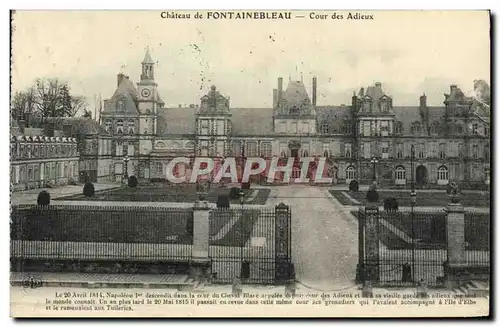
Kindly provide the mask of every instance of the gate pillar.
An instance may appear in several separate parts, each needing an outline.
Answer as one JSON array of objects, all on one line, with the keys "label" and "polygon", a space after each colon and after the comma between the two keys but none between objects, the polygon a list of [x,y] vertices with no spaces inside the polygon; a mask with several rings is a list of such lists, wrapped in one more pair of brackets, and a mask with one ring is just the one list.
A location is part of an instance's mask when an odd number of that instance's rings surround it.
[{"label": "gate pillar", "polygon": [[368,203],[364,209],[364,261],[362,265],[363,267],[363,281],[367,281],[378,282],[380,279],[380,270],[379,265],[380,261],[379,248],[379,238],[378,227],[380,215],[378,203]]},{"label": "gate pillar", "polygon": [[210,273],[211,263],[209,257],[209,217],[210,207],[206,201],[197,201],[193,208],[193,223],[192,258],[190,264],[190,276],[196,280],[201,282],[209,278],[208,274]]},{"label": "gate pillar", "polygon": [[283,285],[289,280],[294,278],[293,266],[291,260],[291,214],[290,207],[281,202],[280,204],[275,207],[275,283]]}]

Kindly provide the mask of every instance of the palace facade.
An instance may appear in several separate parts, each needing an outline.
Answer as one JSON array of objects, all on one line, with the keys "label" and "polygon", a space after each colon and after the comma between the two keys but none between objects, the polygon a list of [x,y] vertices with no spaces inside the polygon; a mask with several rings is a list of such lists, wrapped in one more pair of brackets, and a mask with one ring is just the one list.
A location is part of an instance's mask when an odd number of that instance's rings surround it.
[{"label": "palace facade", "polygon": [[449,93],[444,95],[443,107],[428,106],[425,94],[416,99],[417,106],[396,106],[392,97],[386,94],[380,82],[353,93],[351,105],[317,106],[317,79],[313,77],[311,92],[307,91],[304,81],[288,80],[286,85],[281,77],[277,79],[277,87],[273,91],[273,108],[235,108],[230,106],[230,99],[213,85],[197,105],[168,107],[160,96],[154,73],[154,63],[148,50],[144,58],[139,82],[135,86],[128,76],[118,73],[116,90],[110,99],[106,100],[101,115],[102,127],[111,137],[109,162],[111,173],[118,182],[125,175],[135,175],[141,179],[165,178],[167,165],[171,158],[181,156],[206,156],[210,157],[245,156],[281,157],[326,156],[331,166],[330,173],[334,183],[348,184],[352,179],[365,183],[371,181],[374,172],[381,183],[389,185],[409,185],[411,175],[412,145],[414,150],[413,173],[417,186],[445,185],[452,180],[481,185],[488,184],[490,177],[490,106],[467,96],[455,85],[451,85]]}]

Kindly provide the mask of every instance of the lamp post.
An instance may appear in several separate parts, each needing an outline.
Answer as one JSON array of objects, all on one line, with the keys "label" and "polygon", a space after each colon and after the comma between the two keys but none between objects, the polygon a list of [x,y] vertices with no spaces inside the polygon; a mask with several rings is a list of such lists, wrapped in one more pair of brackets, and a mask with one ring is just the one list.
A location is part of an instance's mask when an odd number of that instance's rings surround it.
[{"label": "lamp post", "polygon": [[[241,243],[240,246],[241,268],[240,271],[240,278],[242,279],[244,278],[243,265],[244,261],[243,259],[244,253],[243,249],[244,245],[243,235],[241,232],[239,235],[241,239],[240,240]],[[243,216],[244,208],[244,200],[245,192],[244,192],[240,190],[239,194],[239,198],[241,210],[241,215],[240,219],[244,220]]]},{"label": "lamp post", "polygon": [[130,159],[127,155],[123,157],[124,169],[124,177],[126,181],[128,178],[128,163]]},{"label": "lamp post", "polygon": [[415,149],[414,145],[411,145],[411,191],[410,195],[411,201],[411,213],[412,235],[412,278],[413,284],[415,281],[415,276],[416,272],[415,271],[415,241],[414,218],[414,206],[416,205],[417,197],[415,189],[414,167],[415,153]]},{"label": "lamp post", "polygon": [[378,160],[374,157],[373,157],[370,162],[372,163],[373,173],[372,181],[376,181],[376,165],[378,162]]}]

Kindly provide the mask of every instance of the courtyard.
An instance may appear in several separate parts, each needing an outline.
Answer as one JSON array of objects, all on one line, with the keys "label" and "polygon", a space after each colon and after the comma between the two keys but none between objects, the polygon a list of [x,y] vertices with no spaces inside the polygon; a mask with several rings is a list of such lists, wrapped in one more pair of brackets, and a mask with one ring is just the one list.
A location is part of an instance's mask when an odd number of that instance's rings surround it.
[{"label": "courtyard", "polygon": [[[449,195],[443,191],[421,192],[417,191],[417,201],[416,206],[421,207],[440,207],[444,208],[450,201]],[[357,191],[359,192],[336,190],[330,190],[330,192],[338,201],[344,205],[352,206],[355,205],[365,205],[367,202],[366,195],[366,191]],[[459,198],[462,205],[466,207],[490,207],[490,192],[463,192]],[[394,191],[384,190],[379,192],[379,202],[383,205],[383,201],[388,198],[395,198],[398,202],[399,207],[407,207],[411,206],[410,191],[406,190],[400,191]]]},{"label": "courtyard", "polygon": [[[187,184],[179,185],[160,186],[156,187],[152,186],[123,187],[101,191],[96,193],[93,197],[87,197],[82,194],[76,194],[54,198],[57,201],[103,201],[126,202],[172,202],[193,203],[198,199],[195,184]],[[246,190],[241,190],[244,192],[243,203],[245,204],[264,205],[269,197],[270,189],[260,188],[253,188]],[[208,192],[207,201],[215,203],[219,195],[225,195],[229,196],[230,188],[215,186]],[[240,199],[231,199],[231,204],[235,205],[240,204]]]}]

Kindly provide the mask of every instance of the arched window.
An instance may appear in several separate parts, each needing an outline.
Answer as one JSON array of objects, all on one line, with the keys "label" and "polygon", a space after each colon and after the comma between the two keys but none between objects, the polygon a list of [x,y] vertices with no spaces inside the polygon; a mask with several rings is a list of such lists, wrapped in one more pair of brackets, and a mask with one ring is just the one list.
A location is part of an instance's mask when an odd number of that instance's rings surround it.
[{"label": "arched window", "polygon": [[346,170],[346,180],[349,184],[350,181],[355,179],[356,172],[354,167],[353,166],[349,166]]},{"label": "arched window", "polygon": [[133,120],[129,120],[128,123],[128,133],[130,134],[134,134],[135,132],[135,121]]},{"label": "arched window", "polygon": [[117,120],[117,133],[121,134],[122,132],[123,134],[123,121],[124,120],[121,119]]},{"label": "arched window", "polygon": [[438,168],[437,175],[438,184],[441,185],[449,183],[448,182],[449,176],[448,169],[444,166],[442,166]]},{"label": "arched window", "polygon": [[105,123],[105,129],[108,133],[112,131],[112,121],[110,120],[106,120]]},{"label": "arched window", "polygon": [[396,168],[395,173],[396,180],[396,184],[405,184],[406,182],[406,171],[404,167],[400,166]]}]

